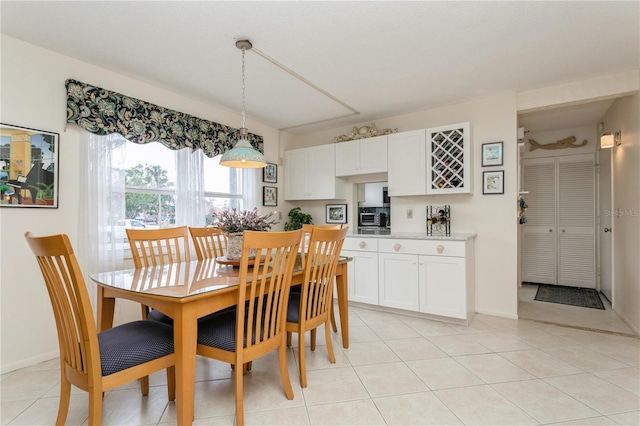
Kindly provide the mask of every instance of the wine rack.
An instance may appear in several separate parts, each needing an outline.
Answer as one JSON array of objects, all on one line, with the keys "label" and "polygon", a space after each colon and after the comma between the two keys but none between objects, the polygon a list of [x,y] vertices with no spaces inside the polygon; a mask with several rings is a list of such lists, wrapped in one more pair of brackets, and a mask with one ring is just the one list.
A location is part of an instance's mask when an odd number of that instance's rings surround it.
[{"label": "wine rack", "polygon": [[455,125],[427,129],[427,178],[427,194],[452,193],[471,193],[471,185],[472,179],[469,122]]},{"label": "wine rack", "polygon": [[436,206],[427,205],[426,209],[427,227],[427,235],[433,236],[434,235],[440,235],[451,236],[451,210],[450,205]]}]

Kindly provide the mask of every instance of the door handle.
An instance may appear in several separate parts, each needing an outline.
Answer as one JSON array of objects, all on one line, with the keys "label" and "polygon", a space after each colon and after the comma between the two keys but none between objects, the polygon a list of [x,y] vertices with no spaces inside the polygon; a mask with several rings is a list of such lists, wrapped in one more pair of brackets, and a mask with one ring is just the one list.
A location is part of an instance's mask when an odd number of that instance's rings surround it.
[{"label": "door handle", "polygon": [[612,229],[610,228],[604,228],[604,232],[606,233],[608,232],[612,232]]}]

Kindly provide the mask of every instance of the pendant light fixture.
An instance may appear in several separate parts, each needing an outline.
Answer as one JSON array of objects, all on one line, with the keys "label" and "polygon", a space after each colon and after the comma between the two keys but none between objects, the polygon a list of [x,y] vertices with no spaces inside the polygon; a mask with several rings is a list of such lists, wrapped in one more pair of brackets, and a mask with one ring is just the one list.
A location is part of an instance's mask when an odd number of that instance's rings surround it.
[{"label": "pendant light fixture", "polygon": [[242,118],[241,127],[238,132],[238,140],[234,148],[224,153],[220,161],[220,165],[235,168],[262,168],[266,167],[266,162],[263,155],[258,151],[252,147],[248,139],[248,129],[246,128],[245,105],[245,51],[251,49],[253,44],[248,40],[237,40],[236,47],[242,50]]}]

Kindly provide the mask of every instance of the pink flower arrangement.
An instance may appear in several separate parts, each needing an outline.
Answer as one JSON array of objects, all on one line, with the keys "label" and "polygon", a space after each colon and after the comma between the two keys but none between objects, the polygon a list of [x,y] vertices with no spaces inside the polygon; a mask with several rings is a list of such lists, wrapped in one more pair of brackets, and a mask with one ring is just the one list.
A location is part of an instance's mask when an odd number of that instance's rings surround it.
[{"label": "pink flower arrangement", "polygon": [[214,225],[229,234],[237,233],[241,233],[246,230],[257,231],[269,231],[273,225],[279,223],[272,218],[275,212],[272,212],[266,215],[260,216],[257,209],[242,211],[238,211],[235,207],[231,210],[225,210],[213,213],[214,220]]}]

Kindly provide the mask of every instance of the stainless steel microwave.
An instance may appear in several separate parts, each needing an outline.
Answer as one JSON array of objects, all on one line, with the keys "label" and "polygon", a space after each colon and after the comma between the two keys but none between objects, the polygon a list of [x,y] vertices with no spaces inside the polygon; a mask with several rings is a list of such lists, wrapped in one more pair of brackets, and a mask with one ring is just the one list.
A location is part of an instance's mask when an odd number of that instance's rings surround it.
[{"label": "stainless steel microwave", "polygon": [[359,226],[387,226],[387,213],[359,213]]}]

